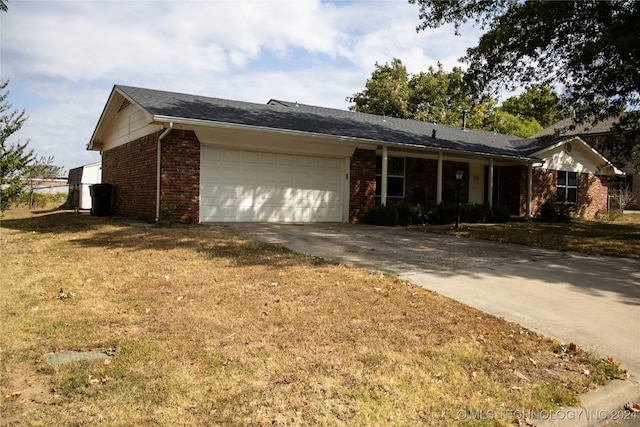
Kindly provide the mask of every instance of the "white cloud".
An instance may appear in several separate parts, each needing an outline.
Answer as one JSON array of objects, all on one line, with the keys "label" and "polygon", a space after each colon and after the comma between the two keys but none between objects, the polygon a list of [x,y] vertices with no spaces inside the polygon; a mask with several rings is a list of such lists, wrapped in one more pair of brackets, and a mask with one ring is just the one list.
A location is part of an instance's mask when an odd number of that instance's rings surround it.
[{"label": "white cloud", "polygon": [[2,78],[10,78],[11,102],[18,108],[26,107],[30,117],[20,134],[20,139],[30,138],[32,147],[41,155],[52,155],[68,169],[96,154],[84,151],[113,84],[124,84],[262,103],[274,98],[345,109],[349,106],[345,98],[362,89],[376,62],[383,64],[399,57],[413,74],[441,61],[448,70],[475,40],[473,31],[470,37],[454,37],[451,28],[417,33],[418,8],[402,0],[326,2],[318,0],[228,1],[49,1],[11,0],[8,13],[1,15]]}]

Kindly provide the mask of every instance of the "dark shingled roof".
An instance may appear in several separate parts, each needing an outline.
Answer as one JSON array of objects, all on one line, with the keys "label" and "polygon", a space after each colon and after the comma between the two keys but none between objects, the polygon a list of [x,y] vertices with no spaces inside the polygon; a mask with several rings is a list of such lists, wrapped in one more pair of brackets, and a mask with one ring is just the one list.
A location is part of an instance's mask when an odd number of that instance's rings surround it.
[{"label": "dark shingled roof", "polygon": [[[215,123],[226,123],[351,138],[429,148],[434,148],[505,156],[526,157],[550,145],[550,141],[525,140],[509,135],[498,134],[490,132],[459,128],[437,124],[313,106],[283,101],[272,100],[265,104],[261,104],[229,100],[118,85],[117,88],[128,98],[152,115],[173,118],[200,120]],[[434,129],[436,133],[436,138],[431,137]]]},{"label": "dark shingled roof", "polygon": [[620,117],[612,117],[598,121],[591,119],[583,123],[577,123],[574,119],[570,118],[564,119],[538,132],[534,137],[555,136],[561,135],[564,136],[583,135],[600,134],[605,134],[611,132],[611,128],[620,121]]}]

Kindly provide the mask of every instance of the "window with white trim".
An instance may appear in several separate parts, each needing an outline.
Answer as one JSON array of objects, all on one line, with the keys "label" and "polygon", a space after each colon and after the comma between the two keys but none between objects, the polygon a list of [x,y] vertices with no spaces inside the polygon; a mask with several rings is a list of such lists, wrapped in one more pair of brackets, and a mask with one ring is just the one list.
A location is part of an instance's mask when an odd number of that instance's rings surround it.
[{"label": "window with white trim", "polygon": [[557,184],[557,202],[562,203],[573,204],[577,203],[578,189],[578,176],[577,172],[558,171]]},{"label": "window with white trim", "polygon": [[[399,157],[388,157],[387,184],[387,196],[392,197],[403,198],[405,195],[405,158]],[[376,196],[381,196],[382,174],[382,156],[377,156],[376,161]]]}]

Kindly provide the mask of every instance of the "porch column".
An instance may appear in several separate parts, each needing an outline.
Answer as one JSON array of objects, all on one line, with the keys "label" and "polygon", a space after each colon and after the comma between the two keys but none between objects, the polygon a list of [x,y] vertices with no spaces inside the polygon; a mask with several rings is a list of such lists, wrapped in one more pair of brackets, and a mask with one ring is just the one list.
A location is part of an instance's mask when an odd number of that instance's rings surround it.
[{"label": "porch column", "polygon": [[489,158],[488,177],[488,202],[489,206],[493,206],[493,189],[494,175],[493,177],[494,169],[493,158],[491,157]]},{"label": "porch column", "polygon": [[532,172],[533,166],[532,161],[528,162],[527,179],[527,184],[526,207],[526,215],[527,219],[531,219],[532,199]]},{"label": "porch column", "polygon": [[442,202],[442,197],[443,175],[443,154],[440,150],[438,153],[437,168],[437,181],[436,196],[436,200],[438,204]]},{"label": "porch column", "polygon": [[387,203],[388,185],[388,147],[385,145],[383,145],[382,150],[382,166],[381,189],[381,204],[385,207]]}]

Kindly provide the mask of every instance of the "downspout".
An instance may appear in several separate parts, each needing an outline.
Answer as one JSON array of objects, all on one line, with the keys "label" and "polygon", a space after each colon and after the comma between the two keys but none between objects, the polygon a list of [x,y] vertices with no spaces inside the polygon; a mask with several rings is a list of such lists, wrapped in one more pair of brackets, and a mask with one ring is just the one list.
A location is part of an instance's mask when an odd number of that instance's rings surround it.
[{"label": "downspout", "polygon": [[157,157],[157,167],[156,196],[156,211],[155,222],[159,221],[160,212],[161,190],[161,141],[170,133],[174,125],[171,121],[168,128],[164,130],[158,138]]}]

